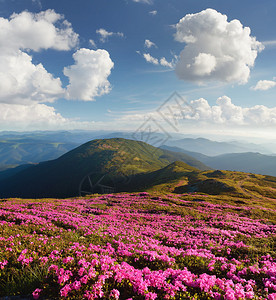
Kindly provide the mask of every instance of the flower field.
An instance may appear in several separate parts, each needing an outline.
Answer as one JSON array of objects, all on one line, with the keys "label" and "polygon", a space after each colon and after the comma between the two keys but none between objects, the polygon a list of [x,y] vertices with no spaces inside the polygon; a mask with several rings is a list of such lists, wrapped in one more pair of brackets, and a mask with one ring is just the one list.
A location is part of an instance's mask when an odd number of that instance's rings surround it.
[{"label": "flower field", "polygon": [[[122,194],[96,196],[92,198],[26,200],[16,199],[0,200],[0,297],[16,295],[26,295],[34,299],[121,299],[125,300],[184,299],[276,299],[276,226],[273,220],[261,219],[253,215],[256,208],[249,206],[211,203],[205,195],[178,195],[154,196],[146,193]],[[268,208],[262,210],[269,215],[275,214],[275,210]]]}]

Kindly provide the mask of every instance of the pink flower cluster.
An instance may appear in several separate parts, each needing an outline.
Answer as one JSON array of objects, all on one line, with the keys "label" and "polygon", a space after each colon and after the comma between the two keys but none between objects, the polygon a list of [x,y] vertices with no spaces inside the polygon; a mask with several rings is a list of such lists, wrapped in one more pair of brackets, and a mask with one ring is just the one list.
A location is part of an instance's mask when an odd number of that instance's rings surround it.
[{"label": "pink flower cluster", "polygon": [[263,249],[260,255],[252,241],[273,240],[276,235],[276,226],[263,220],[246,217],[251,207],[238,207],[232,206],[190,201],[191,195],[169,195],[165,197],[151,197],[149,193],[106,195],[89,199],[41,200],[10,200],[0,203],[0,255],[0,279],[13,268],[34,273],[38,267],[45,271],[46,277],[32,294],[34,299],[50,295],[54,298],[83,299],[143,299],[147,300],[164,299],[205,299],[209,298],[234,300],[253,299],[276,299],[276,258],[269,247]]}]

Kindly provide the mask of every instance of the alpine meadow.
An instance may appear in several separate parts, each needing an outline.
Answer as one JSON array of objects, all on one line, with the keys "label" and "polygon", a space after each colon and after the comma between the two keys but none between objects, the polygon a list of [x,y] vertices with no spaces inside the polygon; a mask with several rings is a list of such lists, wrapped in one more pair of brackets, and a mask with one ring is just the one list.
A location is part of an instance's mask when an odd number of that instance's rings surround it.
[{"label": "alpine meadow", "polygon": [[0,0],[0,300],[97,300],[276,300],[276,107],[275,103],[276,73],[276,1],[245,0],[241,1],[194,0]]}]

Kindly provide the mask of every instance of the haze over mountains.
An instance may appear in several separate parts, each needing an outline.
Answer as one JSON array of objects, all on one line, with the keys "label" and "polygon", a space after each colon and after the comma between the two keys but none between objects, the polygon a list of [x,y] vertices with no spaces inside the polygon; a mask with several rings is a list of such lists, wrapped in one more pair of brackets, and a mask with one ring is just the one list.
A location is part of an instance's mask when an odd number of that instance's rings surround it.
[{"label": "haze over mountains", "polygon": [[[86,142],[96,139],[109,138],[122,138],[146,141],[147,143],[155,145],[153,141],[145,135],[141,135],[129,132],[85,131],[63,131],[45,132],[0,132],[0,170],[4,170],[21,165],[21,168],[26,168],[25,164],[36,164],[41,162],[55,159]],[[179,135],[175,135],[164,143],[159,145],[164,149],[184,153],[192,157],[213,169],[233,170],[238,171],[251,172],[276,176],[276,157],[273,152],[273,148],[266,145],[235,141],[229,142],[220,142],[214,141],[204,138],[192,138]],[[20,169],[10,169],[4,172],[0,172],[0,179],[15,173]],[[165,138],[161,134],[156,135],[161,140]]]},{"label": "haze over mountains", "polygon": [[266,155],[255,152],[233,153],[217,155],[218,156],[208,156],[201,153],[189,151],[178,147],[164,146],[161,148],[168,150],[187,154],[197,159],[203,163],[214,169],[225,170],[246,172],[267,175],[276,176],[276,156]]},{"label": "haze over mountains", "polygon": [[183,139],[179,139],[170,141],[169,145],[183,149],[187,151],[196,152],[209,156],[215,156],[224,154],[235,153],[258,152],[265,154],[272,154],[273,151],[264,146],[252,143],[242,142],[238,141],[224,142],[220,142],[214,141],[204,138],[185,138]]}]

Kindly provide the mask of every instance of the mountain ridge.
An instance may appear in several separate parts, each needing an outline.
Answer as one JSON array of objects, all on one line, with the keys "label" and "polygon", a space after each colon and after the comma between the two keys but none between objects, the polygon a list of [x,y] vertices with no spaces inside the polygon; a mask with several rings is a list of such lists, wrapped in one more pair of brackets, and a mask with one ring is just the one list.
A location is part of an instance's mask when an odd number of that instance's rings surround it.
[{"label": "mountain ridge", "polygon": [[[177,160],[181,160],[205,170],[209,168],[200,162],[184,154],[163,150],[152,146],[143,142],[116,138],[114,139],[106,139],[94,140],[84,144],[68,152],[57,159],[40,163],[30,167],[0,181],[0,197],[19,197],[23,198],[28,197],[66,197],[78,195],[81,181],[90,174],[94,176],[109,174],[110,180],[119,182],[125,177],[132,176],[139,174],[152,172],[162,168]],[[90,181],[96,178],[89,178]]]},{"label": "mountain ridge", "polygon": [[262,154],[258,152],[233,153],[217,155],[218,156],[208,156],[201,153],[188,151],[184,149],[177,147],[165,146],[165,145],[160,148],[172,151],[184,153],[191,156],[214,169],[219,169],[224,170],[244,172],[266,175],[276,176],[276,156]]}]

